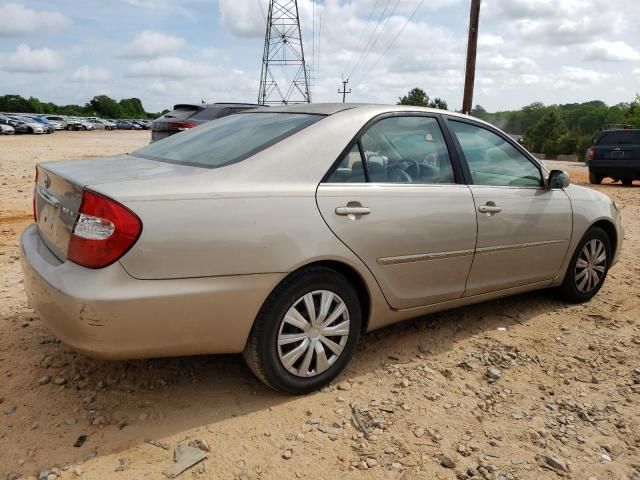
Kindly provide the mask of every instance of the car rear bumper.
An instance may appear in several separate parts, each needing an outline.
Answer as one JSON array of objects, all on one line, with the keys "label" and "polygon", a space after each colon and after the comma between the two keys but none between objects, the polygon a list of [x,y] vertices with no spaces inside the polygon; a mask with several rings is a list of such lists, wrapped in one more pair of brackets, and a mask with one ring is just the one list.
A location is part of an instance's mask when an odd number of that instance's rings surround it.
[{"label": "car rear bumper", "polygon": [[640,159],[607,159],[603,160],[592,160],[588,162],[589,171],[598,175],[619,177],[632,176],[636,178],[640,178]]},{"label": "car rear bumper", "polygon": [[43,243],[35,225],[31,225],[23,233],[21,239],[21,257],[26,293],[34,309],[48,328],[66,344],[87,355],[103,358],[138,358],[218,353],[241,353],[258,311],[269,293],[282,278],[282,274],[270,274],[163,280],[137,280],[128,275],[119,262],[100,270],[87,269],[68,261],[60,262]]}]

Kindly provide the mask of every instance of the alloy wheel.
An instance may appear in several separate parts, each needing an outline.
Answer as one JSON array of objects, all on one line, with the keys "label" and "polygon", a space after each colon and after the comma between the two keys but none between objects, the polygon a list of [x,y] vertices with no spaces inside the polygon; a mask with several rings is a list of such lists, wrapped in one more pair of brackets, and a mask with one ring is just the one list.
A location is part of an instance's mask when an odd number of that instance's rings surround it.
[{"label": "alloy wheel", "polygon": [[588,293],[598,286],[604,277],[607,265],[607,255],[605,246],[601,240],[597,239],[592,239],[585,244],[577,260],[575,268],[575,284],[579,292],[584,293]]},{"label": "alloy wheel", "polygon": [[339,296],[329,290],[317,290],[306,294],[295,301],[282,319],[277,338],[277,346],[279,359],[283,367],[292,374],[301,377],[311,377],[321,374],[331,367],[342,353],[349,337],[350,325],[349,312],[345,303]]}]

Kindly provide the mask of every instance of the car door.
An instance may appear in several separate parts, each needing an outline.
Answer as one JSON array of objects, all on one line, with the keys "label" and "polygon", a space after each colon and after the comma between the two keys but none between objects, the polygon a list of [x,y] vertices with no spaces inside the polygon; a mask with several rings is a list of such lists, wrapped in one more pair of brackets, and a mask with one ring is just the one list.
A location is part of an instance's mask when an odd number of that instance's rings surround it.
[{"label": "car door", "polygon": [[447,123],[453,134],[470,186],[477,209],[478,237],[474,259],[464,295],[469,296],[550,280],[558,274],[567,252],[572,230],[572,211],[568,195],[561,189],[549,189],[544,186],[543,172],[538,163],[532,159],[512,141],[499,132],[484,125],[449,117]]},{"label": "car door", "polygon": [[461,298],[471,266],[476,239],[476,220],[474,203],[470,190],[463,182],[462,171],[455,155],[450,155],[443,131],[441,117],[416,114],[404,114],[379,117],[371,121],[348,147],[317,189],[317,203],[323,217],[336,236],[366,264],[377,280],[390,306],[395,309],[406,309]]}]

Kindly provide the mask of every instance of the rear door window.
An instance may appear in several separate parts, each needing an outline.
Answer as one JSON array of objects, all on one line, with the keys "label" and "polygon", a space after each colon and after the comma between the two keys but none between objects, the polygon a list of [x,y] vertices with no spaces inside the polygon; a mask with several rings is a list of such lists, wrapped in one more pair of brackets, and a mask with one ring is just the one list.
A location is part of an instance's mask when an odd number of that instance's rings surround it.
[{"label": "rear door window", "polygon": [[172,163],[211,168],[215,168],[243,160],[269,147],[324,118],[320,115],[280,113],[248,113],[223,117],[148,145],[136,151],[131,155]]},{"label": "rear door window", "polygon": [[626,130],[622,130],[618,131],[612,131],[603,133],[597,142],[598,145],[640,145],[640,131]]}]

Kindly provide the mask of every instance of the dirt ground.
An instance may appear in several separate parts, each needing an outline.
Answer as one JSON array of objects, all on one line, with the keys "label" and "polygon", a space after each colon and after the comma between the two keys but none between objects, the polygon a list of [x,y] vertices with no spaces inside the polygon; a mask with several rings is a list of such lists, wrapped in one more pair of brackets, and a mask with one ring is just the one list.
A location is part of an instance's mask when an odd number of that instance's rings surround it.
[{"label": "dirt ground", "polygon": [[[589,304],[573,306],[555,301],[549,292],[537,292],[433,315],[365,335],[350,365],[333,386],[300,398],[271,392],[253,377],[238,355],[137,361],[102,362],[78,355],[50,335],[31,309],[24,295],[19,260],[19,233],[30,222],[34,165],[39,161],[99,156],[129,151],[148,142],[149,132],[63,132],[53,135],[0,137],[0,474],[8,478],[163,479],[162,471],[171,465],[174,446],[198,440],[211,449],[206,459],[179,478],[212,479],[452,479],[456,478],[533,479],[564,477],[578,479],[640,479],[640,266],[640,188],[608,184],[597,187],[620,204],[627,232],[622,256],[598,296]],[[586,180],[585,168],[574,168],[573,177],[579,184]],[[356,404],[366,437],[353,419],[351,405]],[[143,442],[148,438],[167,444],[169,450]],[[80,435],[87,435],[83,446],[73,447]]]}]

